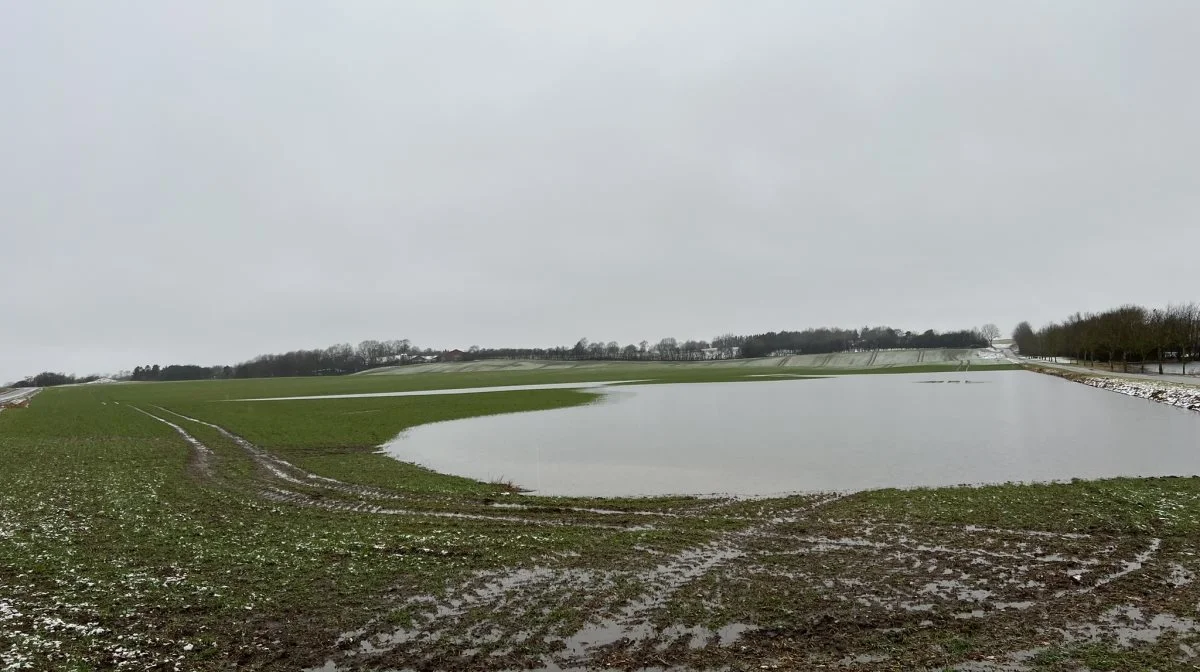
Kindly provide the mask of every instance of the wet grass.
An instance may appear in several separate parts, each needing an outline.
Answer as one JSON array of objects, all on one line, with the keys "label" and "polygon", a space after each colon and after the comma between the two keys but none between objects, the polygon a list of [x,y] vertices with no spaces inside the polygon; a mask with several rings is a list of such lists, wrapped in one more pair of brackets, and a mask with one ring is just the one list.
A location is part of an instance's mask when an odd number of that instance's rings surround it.
[{"label": "wet grass", "polygon": [[[546,528],[505,520],[433,520],[416,517],[361,515],[264,501],[254,490],[255,464],[231,442],[209,426],[179,420],[214,453],[219,478],[205,479],[189,468],[189,448],[171,428],[134,409],[168,407],[228,426],[320,474],[367,484],[385,484],[403,493],[438,493],[440,501],[405,501],[407,507],[488,511],[490,502],[509,496],[510,488],[435,473],[368,452],[373,442],[412,424],[478,415],[589,403],[591,395],[567,391],[535,391],[500,394],[293,402],[264,405],[180,400],[212,393],[218,385],[162,385],[63,388],[45,391],[32,408],[7,410],[0,419],[0,566],[0,659],[5,669],[82,669],[121,664],[140,669],[222,669],[236,661],[270,669],[294,669],[332,650],[331,634],[372,619],[402,578],[407,590],[433,591],[473,571],[517,563],[545,554],[576,552],[601,542],[605,553],[618,553],[634,544],[656,544],[656,537],[621,533],[620,527],[637,521],[602,519],[616,529],[598,532],[569,526]],[[553,508],[529,512],[530,521],[564,517]],[[322,430],[327,424],[342,428],[341,439]],[[348,422],[347,412],[379,410]]]},{"label": "wet grass", "polygon": [[[1007,662],[1010,652],[1034,650],[1019,669],[1191,669],[1195,634],[1173,632],[1129,647],[1105,635],[1071,635],[1073,625],[1099,622],[1114,605],[1137,604],[1147,613],[1199,619],[1200,478],[1176,478],[865,492],[830,501],[813,496],[737,501],[676,497],[637,499],[547,498],[515,495],[508,486],[442,475],[376,455],[372,448],[406,427],[442,420],[590,403],[589,392],[546,390],[451,396],[272,402],[226,401],[250,397],[594,380],[594,372],[509,372],[308,379],[88,386],[46,390],[27,408],[0,413],[0,669],[297,670],[336,657],[349,668],[500,669],[559,662],[633,669],[640,666],[921,669]],[[661,379],[677,382],[743,379],[747,371],[704,371],[659,367]],[[589,627],[601,646],[574,654],[566,642]],[[730,646],[714,634],[727,623],[751,626]],[[216,428],[168,412],[219,425],[252,444],[255,452]],[[170,426],[137,408],[174,423],[207,450],[203,453]],[[295,467],[285,478],[271,472],[272,459]],[[978,608],[983,618],[959,618]],[[644,366],[625,378],[646,377]]]},{"label": "wet grass", "polygon": [[861,493],[843,505],[849,518],[879,517],[891,520],[923,524],[1011,527],[1032,530],[1079,533],[1144,534],[1167,536],[1200,534],[1200,477],[1166,477],[1162,478],[1122,478],[1066,483],[988,486],[932,489],[886,489]]},{"label": "wet grass", "polygon": [[598,395],[574,390],[533,390],[502,393],[263,402],[218,402],[168,403],[166,408],[220,425],[298,465],[326,476],[360,483],[418,491],[455,491],[488,492],[500,489],[466,479],[450,477],[375,454],[379,445],[390,440],[403,430],[421,424],[485,415],[567,407],[591,403]]},{"label": "wet grass", "polygon": [[[5,412],[0,437],[0,586],[0,655],[10,669],[92,669],[124,662],[135,669],[167,669],[183,660],[185,669],[223,668],[236,660],[294,670],[295,653],[328,646],[328,629],[370,618],[381,594],[386,594],[398,576],[412,577],[429,589],[464,570],[515,561],[540,553],[579,546],[570,534],[529,535],[520,525],[485,521],[458,521],[454,525],[399,517],[348,516],[317,509],[274,505],[228,484],[203,482],[187,474],[187,447],[166,427],[124,406],[96,404],[74,389],[44,393],[35,408]],[[243,458],[216,437],[204,437],[224,461],[244,463],[225,472],[230,480],[242,479],[250,471]]]}]

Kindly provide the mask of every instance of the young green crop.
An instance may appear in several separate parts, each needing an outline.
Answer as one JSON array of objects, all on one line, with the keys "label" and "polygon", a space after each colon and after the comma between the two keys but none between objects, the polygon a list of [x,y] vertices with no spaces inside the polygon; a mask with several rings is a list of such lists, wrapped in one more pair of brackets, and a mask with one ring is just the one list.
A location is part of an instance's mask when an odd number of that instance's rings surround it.
[{"label": "young green crop", "polygon": [[[1033,649],[1036,669],[1185,669],[1180,647],[1200,648],[1197,632],[1179,631],[1131,649],[1109,640],[1070,640],[1074,625],[1100,623],[1113,607],[1135,603],[1147,613],[1200,620],[1200,564],[1193,545],[1200,532],[1200,478],[1126,479],[1056,484],[874,491],[837,498],[808,495],[761,500],[544,498],[514,495],[502,486],[439,474],[375,453],[376,445],[420,423],[591,403],[586,391],[546,390],[437,396],[257,402],[231,400],[264,397],[646,378],[661,382],[764,381],[747,368],[649,364],[560,371],[525,371],[81,386],[44,390],[29,408],[0,413],[0,669],[297,670],[343,655],[353,668],[513,669],[558,660],[559,642],[599,621],[650,628],[645,640],[615,641],[580,664],[594,667],[833,668],[864,654],[858,669],[939,669]],[[421,632],[402,646],[354,657],[371,636]],[[746,625],[733,646],[719,644],[721,627]],[[700,647],[681,628],[717,638]],[[962,600],[953,582],[976,581]],[[970,596],[991,591],[986,605],[972,605]],[[1075,559],[1088,571],[1073,579]]]}]

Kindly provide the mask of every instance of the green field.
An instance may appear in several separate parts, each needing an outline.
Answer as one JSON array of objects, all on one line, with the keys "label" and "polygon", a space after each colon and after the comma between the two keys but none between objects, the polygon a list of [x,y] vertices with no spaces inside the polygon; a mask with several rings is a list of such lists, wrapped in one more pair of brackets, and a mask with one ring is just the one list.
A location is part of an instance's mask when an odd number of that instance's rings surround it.
[{"label": "green field", "polygon": [[[596,368],[78,386],[45,390],[26,408],[0,412],[0,669],[296,670],[332,662],[326,669],[514,669],[551,667],[801,669],[941,669],[972,661],[986,669],[1194,669],[1200,587],[1193,579],[1200,570],[1200,478],[1173,478],[799,496],[772,500],[537,498],[513,493],[511,487],[438,474],[376,454],[375,447],[407,427],[440,420],[587,404],[593,395],[571,390],[278,402],[237,402],[245,398],[649,378],[656,382],[764,381],[737,367],[617,364]],[[831,372],[779,367],[793,376]]]}]

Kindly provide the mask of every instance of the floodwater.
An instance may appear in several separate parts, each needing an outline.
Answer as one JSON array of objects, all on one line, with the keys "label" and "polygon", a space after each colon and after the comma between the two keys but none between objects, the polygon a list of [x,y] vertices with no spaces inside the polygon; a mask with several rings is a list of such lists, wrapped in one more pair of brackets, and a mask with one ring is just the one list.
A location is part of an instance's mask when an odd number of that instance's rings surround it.
[{"label": "floodwater", "polygon": [[888,486],[905,487],[1109,477],[1200,474],[1200,414],[1021,370],[1001,372],[865,375],[809,380],[606,387],[603,400],[587,406],[449,421],[412,428],[382,447],[389,455],[443,472],[484,480],[507,479],[541,494],[601,496],[723,493],[754,495],[812,491],[849,491]]}]

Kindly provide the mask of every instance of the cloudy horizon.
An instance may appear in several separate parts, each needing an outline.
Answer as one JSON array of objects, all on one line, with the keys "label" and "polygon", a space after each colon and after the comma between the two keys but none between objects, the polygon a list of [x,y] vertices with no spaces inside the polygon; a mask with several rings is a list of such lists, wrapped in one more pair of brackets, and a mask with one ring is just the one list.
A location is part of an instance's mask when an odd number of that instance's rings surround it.
[{"label": "cloudy horizon", "polygon": [[1006,335],[1021,319],[1039,325],[1077,311],[1200,300],[1197,290],[1200,90],[1190,72],[1200,53],[1191,35],[1200,6],[1189,2],[814,2],[511,2],[301,2],[167,4],[12,3],[0,27],[0,215],[4,221],[0,245],[0,384],[42,371],[109,373],[153,363],[233,364],[260,354],[372,339],[408,339],[425,348],[571,345],[581,337],[627,342],[827,326],[949,330],[996,323]]}]

